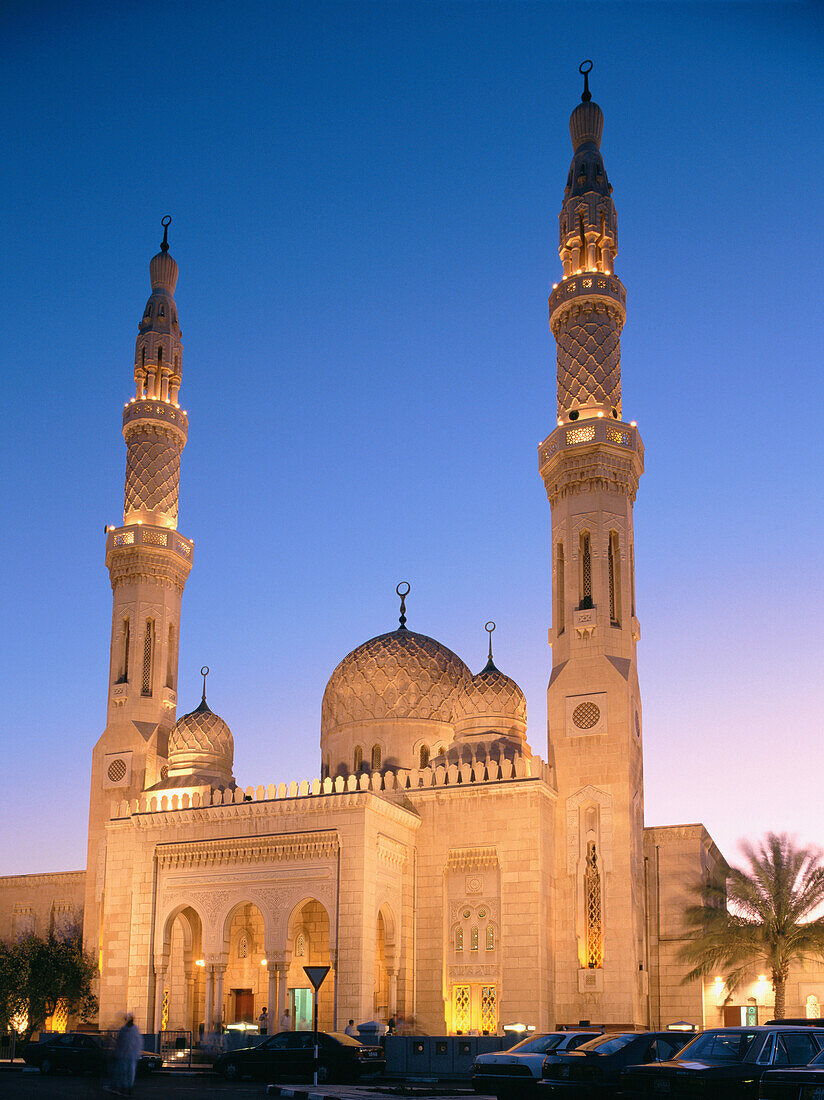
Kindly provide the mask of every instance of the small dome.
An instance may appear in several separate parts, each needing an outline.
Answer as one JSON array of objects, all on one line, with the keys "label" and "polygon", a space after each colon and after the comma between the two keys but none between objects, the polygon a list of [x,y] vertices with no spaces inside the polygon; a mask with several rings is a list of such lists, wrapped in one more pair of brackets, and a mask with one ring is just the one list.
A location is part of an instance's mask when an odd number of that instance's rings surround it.
[{"label": "small dome", "polygon": [[583,101],[576,106],[571,115],[569,125],[573,148],[576,152],[581,145],[587,142],[593,142],[599,149],[603,130],[604,118],[601,108],[594,101]]},{"label": "small dome", "polygon": [[169,736],[168,757],[170,779],[176,775],[188,774],[229,784],[233,784],[233,739],[230,729],[223,719],[211,711],[204,697],[198,708],[180,718],[176,723]]},{"label": "small dome", "polygon": [[452,716],[456,687],[470,676],[467,666],[449,649],[430,637],[402,628],[364,642],[344,658],[333,672],[325,690],[322,706],[322,733],[326,734],[338,727],[351,723],[385,719],[422,719],[450,723]]},{"label": "small dome", "polygon": [[461,687],[456,695],[455,719],[456,739],[482,733],[497,733],[524,738],[527,724],[527,712],[525,696],[515,681],[501,672],[491,660],[482,671],[468,679]]},{"label": "small dome", "polygon": [[165,290],[173,296],[178,278],[178,265],[168,251],[162,250],[150,260],[150,277],[152,290]]}]

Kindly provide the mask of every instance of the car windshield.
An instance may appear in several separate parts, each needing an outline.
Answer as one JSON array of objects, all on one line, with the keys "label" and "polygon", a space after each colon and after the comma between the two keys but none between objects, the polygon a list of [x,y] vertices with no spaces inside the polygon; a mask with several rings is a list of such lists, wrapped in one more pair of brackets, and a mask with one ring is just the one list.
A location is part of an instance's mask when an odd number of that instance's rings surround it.
[{"label": "car windshield", "polygon": [[592,1052],[601,1055],[607,1055],[615,1053],[620,1050],[631,1042],[636,1038],[636,1034],[614,1034],[607,1036],[600,1036],[597,1038],[589,1041],[578,1047],[578,1051],[587,1053]]},{"label": "car windshield", "polygon": [[356,1039],[343,1033],[336,1033],[327,1033],[329,1037],[346,1046],[360,1047],[362,1043]]},{"label": "car windshield", "polygon": [[758,1032],[736,1031],[708,1031],[694,1040],[681,1050],[678,1057],[684,1060],[700,1060],[730,1062],[741,1062],[762,1037]]},{"label": "car windshield", "polygon": [[514,1046],[509,1049],[508,1053],[547,1053],[557,1048],[564,1038],[564,1034],[543,1034],[539,1035],[534,1035],[522,1040]]},{"label": "car windshield", "polygon": [[818,1065],[816,1066],[824,1065],[824,1049],[809,1063],[812,1065]]}]

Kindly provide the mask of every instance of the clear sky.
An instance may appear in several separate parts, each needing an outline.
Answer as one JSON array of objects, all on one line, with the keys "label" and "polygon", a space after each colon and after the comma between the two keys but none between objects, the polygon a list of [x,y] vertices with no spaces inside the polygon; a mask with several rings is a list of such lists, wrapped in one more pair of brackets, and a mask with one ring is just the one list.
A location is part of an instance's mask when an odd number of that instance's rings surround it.
[{"label": "clear sky", "polygon": [[197,546],[183,605],[178,713],[198,705],[200,665],[210,664],[209,702],[235,733],[235,773],[242,786],[318,775],[322,689],[337,662],[361,641],[395,627],[397,581],[410,580],[409,627],[437,637],[477,670],[485,663],[484,621],[496,619],[496,662],[526,690],[532,750],[546,755],[545,691],[549,673],[549,509],[537,468],[536,445],[555,425],[555,363],[545,299],[558,276],[557,219],[570,157],[568,117],[580,96],[579,61],[593,58],[592,92],[607,116],[602,147],[619,215],[618,273],[629,291],[623,343],[623,415],[637,421],[647,449],[635,520],[648,824],[702,821],[730,858],[739,838],[777,829],[822,842],[823,432],[818,415],[824,346],[824,185],[821,134],[824,8],[820,3],[471,3],[39,2],[7,0],[0,14],[3,287],[2,588],[0,874],[83,867],[91,750],[104,725],[112,592],[104,565],[104,524],[121,522],[125,458],[120,412],[132,392],[133,347],[163,214],[170,213],[184,347],[182,399],[192,426],[183,459],[180,528]]}]

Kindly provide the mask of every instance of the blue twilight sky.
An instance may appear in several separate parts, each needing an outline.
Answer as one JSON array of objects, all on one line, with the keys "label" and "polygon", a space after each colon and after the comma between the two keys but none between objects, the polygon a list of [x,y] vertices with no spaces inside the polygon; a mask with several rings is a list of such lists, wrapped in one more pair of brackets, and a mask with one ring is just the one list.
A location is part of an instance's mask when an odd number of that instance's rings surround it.
[{"label": "blue twilight sky", "polygon": [[821,842],[823,612],[822,430],[815,409],[822,383],[824,5],[816,3],[479,3],[31,2],[6,1],[0,13],[3,290],[3,571],[1,874],[84,866],[90,752],[104,725],[111,607],[102,527],[121,521],[125,450],[120,431],[122,404],[131,396],[134,336],[149,291],[148,266],[168,211],[184,340],[182,399],[192,426],[183,460],[180,531],[196,540],[196,559],[183,602],[179,713],[199,703],[199,666],[210,663],[209,702],[234,729],[238,782],[248,785],[317,775],[320,702],[327,677],[348,650],[397,623],[396,582],[410,580],[409,626],[442,640],[477,670],[485,661],[484,621],[497,620],[496,662],[526,690],[532,749],[546,755],[545,690],[549,672],[549,509],[537,470],[536,445],[555,424],[554,344],[547,323],[546,297],[558,275],[557,218],[571,152],[567,120],[580,95],[579,61],[593,58],[592,91],[607,115],[602,147],[618,210],[621,247],[615,268],[629,291],[623,343],[624,415],[640,425],[648,463],[636,506],[639,667],[644,705],[647,823],[703,822],[731,858],[739,838],[778,828]]}]

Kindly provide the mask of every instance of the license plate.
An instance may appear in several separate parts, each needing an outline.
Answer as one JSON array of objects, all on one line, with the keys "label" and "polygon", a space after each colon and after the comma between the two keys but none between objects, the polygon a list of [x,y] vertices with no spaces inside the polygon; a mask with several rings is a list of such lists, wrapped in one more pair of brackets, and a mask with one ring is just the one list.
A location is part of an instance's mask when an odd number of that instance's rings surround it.
[{"label": "license plate", "polygon": [[379,1052],[377,1051],[367,1051],[366,1053],[366,1057],[369,1058],[377,1058]]},{"label": "license plate", "polygon": [[671,1084],[669,1080],[665,1078],[659,1078],[654,1080],[654,1091],[657,1093],[669,1093],[671,1089]]}]

